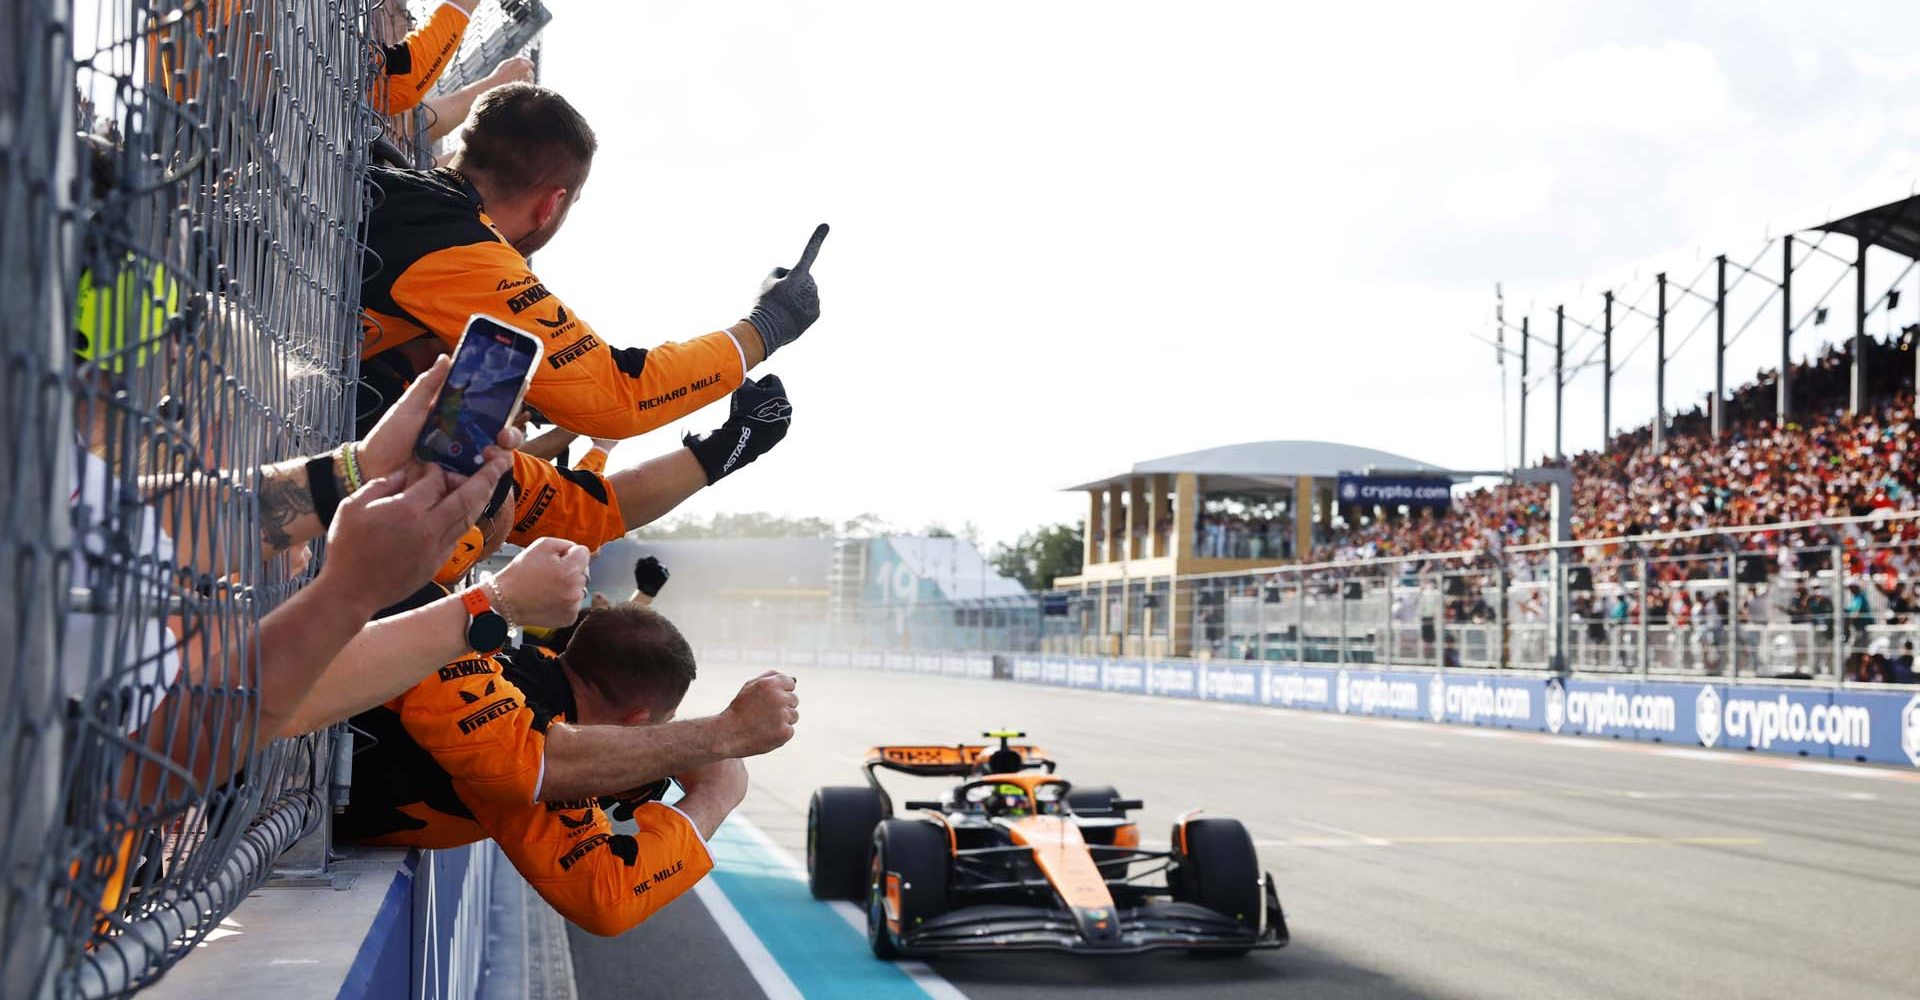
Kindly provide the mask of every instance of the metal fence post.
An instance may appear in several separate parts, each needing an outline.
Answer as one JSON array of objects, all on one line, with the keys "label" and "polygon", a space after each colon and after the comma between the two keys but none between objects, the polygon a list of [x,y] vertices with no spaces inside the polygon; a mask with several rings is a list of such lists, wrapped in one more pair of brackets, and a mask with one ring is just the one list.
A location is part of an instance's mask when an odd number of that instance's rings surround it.
[{"label": "metal fence post", "polygon": [[1508,659],[1509,643],[1508,629],[1509,617],[1508,609],[1509,589],[1504,563],[1495,566],[1496,601],[1494,606],[1495,618],[1495,633],[1497,645],[1493,662],[1497,668],[1505,669],[1509,667]]},{"label": "metal fence post", "polygon": [[[1830,640],[1832,644],[1832,663],[1834,674],[1833,684],[1837,687],[1844,686],[1847,620],[1844,611],[1844,594],[1846,579],[1845,553],[1843,544],[1836,543],[1831,548],[1833,587],[1830,617]],[[1855,362],[1859,363],[1860,359],[1856,357]]]},{"label": "metal fence post", "polygon": [[1306,579],[1304,573],[1295,573],[1295,588],[1296,592],[1295,607],[1296,626],[1295,636],[1296,662],[1303,665],[1307,662],[1306,616]]},{"label": "metal fence post", "polygon": [[1346,582],[1348,578],[1342,571],[1336,578],[1336,598],[1339,609],[1339,647],[1336,661],[1343,666],[1348,663],[1348,601],[1346,589]]},{"label": "metal fence post", "polygon": [[1392,664],[1397,656],[1397,642],[1396,629],[1397,623],[1394,616],[1394,585],[1395,577],[1390,567],[1384,578],[1383,614],[1385,626],[1383,635],[1385,642],[1379,662],[1382,666]]},{"label": "metal fence post", "polygon": [[1651,589],[1648,577],[1649,569],[1649,561],[1643,556],[1638,563],[1639,600],[1638,605],[1638,645],[1639,671],[1643,678],[1650,673],[1649,611],[1650,607]]},{"label": "metal fence post", "polygon": [[1728,613],[1725,617],[1727,628],[1727,641],[1728,675],[1735,678],[1739,677],[1740,659],[1740,620],[1741,606],[1739,600],[1739,554],[1731,551],[1728,556]]}]

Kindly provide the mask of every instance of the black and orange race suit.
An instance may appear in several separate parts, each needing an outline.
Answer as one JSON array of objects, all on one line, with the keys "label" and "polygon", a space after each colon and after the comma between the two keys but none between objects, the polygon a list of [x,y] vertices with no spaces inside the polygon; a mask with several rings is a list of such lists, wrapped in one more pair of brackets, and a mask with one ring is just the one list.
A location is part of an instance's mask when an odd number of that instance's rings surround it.
[{"label": "black and orange race suit", "polygon": [[[275,45],[278,23],[271,12],[243,0],[217,0],[182,9],[187,17],[160,20],[147,34],[148,64],[151,80],[176,101],[184,103],[199,91],[201,71],[219,54],[226,57],[227,67],[221,74],[238,79],[244,92],[271,92],[276,51],[292,49]],[[451,2],[438,4],[427,22],[395,44],[377,47],[386,73],[376,81],[368,97],[373,106],[386,115],[396,115],[416,107],[432,89],[460,47],[470,17]]]},{"label": "black and orange race suit", "polygon": [[745,378],[745,356],[729,332],[721,331],[649,349],[611,347],[531,271],[526,260],[496,231],[475,189],[452,170],[415,171],[376,166],[369,171],[376,204],[368,221],[363,291],[363,357],[371,357],[421,336],[433,336],[450,346],[457,343],[471,314],[487,314],[541,339],[546,350],[525,400],[559,425],[582,435],[616,438],[633,437],[680,418],[735,391]]},{"label": "black and orange race suit", "polygon": [[[597,472],[582,468],[568,469],[520,452],[514,452],[512,472],[516,485],[514,520],[506,541],[523,547],[542,537],[555,537],[581,544],[594,551],[627,531],[612,484]],[[434,577],[437,582],[451,587],[478,561],[484,548],[484,533],[477,527],[469,529],[456,544],[453,552]]]},{"label": "black and orange race suit", "polygon": [[469,21],[468,13],[444,0],[434,10],[425,24],[414,29],[401,42],[381,47],[385,76],[376,82],[372,99],[374,106],[384,114],[396,115],[414,108],[427,96],[459,48]]},{"label": "black and orange race suit", "polygon": [[591,933],[611,936],[632,928],[687,890],[713,867],[700,833],[685,815],[668,805],[652,801],[634,808],[635,833],[616,833],[600,801],[538,802],[547,728],[575,713],[571,690],[556,660],[523,649],[491,657],[474,654],[448,664],[395,700],[352,720],[372,744],[356,757],[349,808],[335,821],[337,835],[376,844],[442,849],[493,838],[524,878],[563,916]]},{"label": "black and orange race suit", "polygon": [[611,482],[595,470],[579,467],[566,469],[520,452],[514,453],[513,474],[518,492],[509,543],[525,546],[540,537],[557,537],[595,550],[628,531]]}]

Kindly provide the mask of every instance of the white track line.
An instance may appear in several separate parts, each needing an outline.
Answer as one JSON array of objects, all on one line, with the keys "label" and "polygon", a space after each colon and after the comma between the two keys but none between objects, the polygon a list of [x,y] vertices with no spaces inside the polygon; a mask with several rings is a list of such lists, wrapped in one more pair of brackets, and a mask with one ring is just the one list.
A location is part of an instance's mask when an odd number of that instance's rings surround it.
[{"label": "white track line", "polygon": [[[795,857],[737,810],[727,821],[757,843],[789,877],[804,882],[808,878],[805,868]],[[964,994],[923,962],[899,959],[893,963],[933,1000],[969,1000]],[[847,901],[837,901],[831,904],[832,909],[864,939],[867,933],[865,912]]]},{"label": "white track line", "polygon": [[716,883],[710,879],[703,879],[694,885],[694,892],[769,1000],[806,1000],[801,993]]}]

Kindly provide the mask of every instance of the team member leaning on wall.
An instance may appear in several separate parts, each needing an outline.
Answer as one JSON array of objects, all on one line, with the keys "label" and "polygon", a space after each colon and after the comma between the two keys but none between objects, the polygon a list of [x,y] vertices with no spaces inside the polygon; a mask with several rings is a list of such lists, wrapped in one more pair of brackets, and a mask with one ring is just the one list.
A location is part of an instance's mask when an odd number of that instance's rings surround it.
[{"label": "team member leaning on wall", "polygon": [[[355,720],[376,739],[356,763],[350,806],[335,826],[341,836],[382,844],[443,849],[492,837],[531,885],[566,918],[593,934],[614,935],[634,927],[691,887],[713,867],[704,842],[746,794],[744,757],[772,750],[790,738],[798,715],[793,679],[771,672],[748,683],[720,716],[671,722],[696,669],[691,649],[671,622],[649,609],[624,605],[588,614],[558,658],[525,649],[455,661],[386,707]],[[571,730],[604,741],[588,767],[558,769],[543,754],[552,735]],[[671,806],[657,801],[666,773],[675,776],[686,794]],[[615,832],[609,810],[631,815],[633,832]],[[669,755],[650,756],[635,747],[674,747]]]}]

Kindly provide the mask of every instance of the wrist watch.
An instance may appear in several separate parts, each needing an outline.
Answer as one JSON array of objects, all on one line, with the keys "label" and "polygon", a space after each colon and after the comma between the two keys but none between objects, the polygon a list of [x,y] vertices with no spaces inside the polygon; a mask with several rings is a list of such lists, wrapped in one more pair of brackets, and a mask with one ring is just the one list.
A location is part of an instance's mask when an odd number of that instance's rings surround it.
[{"label": "wrist watch", "polygon": [[493,609],[486,588],[482,586],[473,586],[462,592],[461,599],[469,617],[465,635],[469,648],[478,653],[489,654],[497,651],[506,645],[509,633],[508,621]]}]

